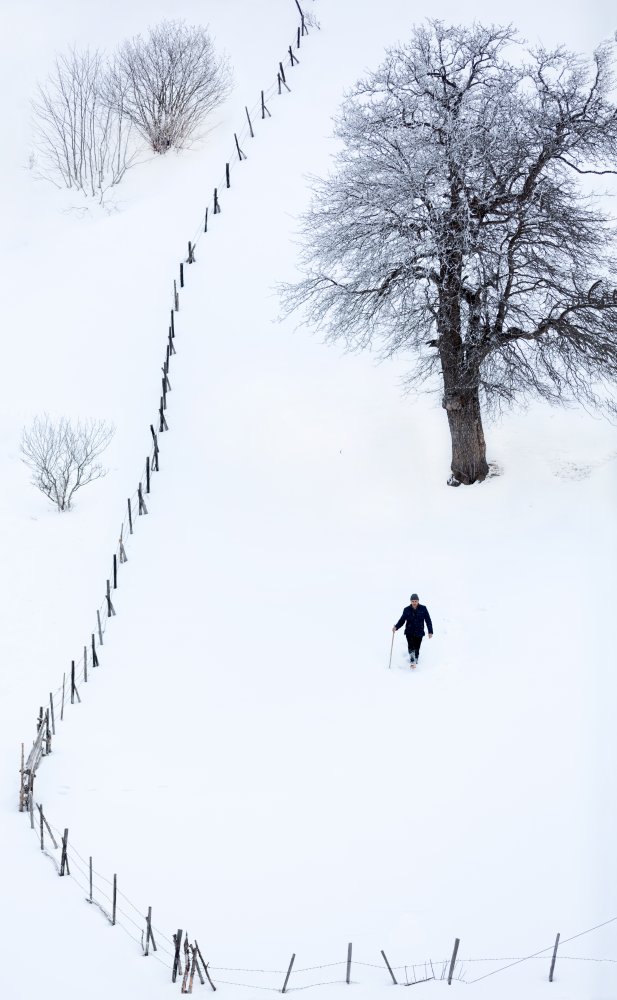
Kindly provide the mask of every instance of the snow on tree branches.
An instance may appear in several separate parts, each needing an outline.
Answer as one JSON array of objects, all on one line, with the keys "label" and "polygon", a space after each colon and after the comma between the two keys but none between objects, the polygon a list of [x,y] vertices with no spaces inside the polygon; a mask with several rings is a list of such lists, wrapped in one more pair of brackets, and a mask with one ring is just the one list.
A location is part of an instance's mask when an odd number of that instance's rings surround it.
[{"label": "snow on tree branches", "polygon": [[302,281],[282,291],[288,311],[302,307],[309,319],[354,350],[378,343],[385,357],[403,350],[414,354],[410,384],[439,384],[452,438],[451,485],[484,480],[488,471],[481,415],[482,405],[498,408],[530,393],[555,403],[573,399],[614,409],[607,388],[617,377],[616,230],[596,196],[581,187],[582,178],[617,173],[617,112],[613,95],[613,43],[603,43],[589,60],[565,50],[528,49],[517,62],[507,57],[521,42],[511,27],[452,27],[433,21],[415,29],[410,42],[390,49],[382,66],[355,85],[342,106],[334,129],[342,144],[330,176],[314,182],[312,204],[303,221]]}]

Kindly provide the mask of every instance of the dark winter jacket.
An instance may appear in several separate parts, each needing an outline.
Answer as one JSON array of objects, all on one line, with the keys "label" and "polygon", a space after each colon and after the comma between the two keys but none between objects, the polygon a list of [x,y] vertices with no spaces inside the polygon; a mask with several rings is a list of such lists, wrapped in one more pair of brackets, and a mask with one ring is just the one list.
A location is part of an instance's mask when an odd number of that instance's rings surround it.
[{"label": "dark winter jacket", "polygon": [[395,627],[397,630],[405,623],[405,633],[417,637],[424,635],[424,623],[426,623],[429,634],[433,634],[433,629],[431,619],[426,606],[419,604],[415,610],[411,604],[405,607],[400,618]]}]

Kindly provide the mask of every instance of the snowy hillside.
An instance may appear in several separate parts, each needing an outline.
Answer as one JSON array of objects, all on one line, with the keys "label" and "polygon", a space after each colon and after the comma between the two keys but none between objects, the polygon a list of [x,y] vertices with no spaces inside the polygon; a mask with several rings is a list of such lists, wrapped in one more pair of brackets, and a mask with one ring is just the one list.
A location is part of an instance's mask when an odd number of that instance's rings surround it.
[{"label": "snowy hillside", "polygon": [[[281,987],[292,953],[297,956],[288,989],[335,981],[319,991],[328,998],[344,988],[348,942],[352,942],[354,995],[377,997],[393,986],[379,951],[384,950],[402,983],[440,970],[461,938],[457,973],[471,997],[605,999],[617,997],[615,922],[561,945],[553,985],[547,984],[552,945],[617,917],[615,838],[612,607],[615,592],[617,444],[614,426],[583,411],[531,407],[487,427],[489,456],[504,472],[477,488],[446,489],[450,442],[438,399],[402,395],[405,358],[382,365],[323,346],[311,330],[279,319],[276,284],[295,276],[295,220],[306,204],[306,175],[328,169],[330,121],[346,88],[421,17],[513,19],[505,5],[413,9],[401,0],[318,7],[321,29],[303,40],[288,92],[275,96],[221,197],[222,211],[198,239],[195,265],[185,265],[160,462],[144,516],[129,541],[98,669],[80,689],[81,705],[68,705],[49,758],[41,764],[35,796],[58,831],[69,827],[76,880],[59,879],[17,807],[19,748],[33,738],[36,713],[91,637],[122,520],[151,444],[149,426],[156,416],[173,281],[220,179],[246,112],[273,81],[298,24],[294,0],[175,5],[173,15],[208,23],[235,68],[236,88],[205,140],[188,152],[148,160],[131,171],[105,210],[89,207],[33,179],[28,169],[28,100],[57,50],[70,43],[110,46],[169,13],[165,4],[113,3],[102,12],[65,0],[52,12],[38,1],[13,11],[2,54],[4,119],[12,141],[3,161],[5,372],[0,438],[4,484],[0,525],[4,555],[0,751],[2,841],[10,861],[2,892],[2,994],[15,999],[171,996],[171,934],[181,927],[197,939],[222,997]],[[74,513],[60,516],[30,486],[17,449],[22,425],[42,410],[114,420],[109,476],[80,493]],[[588,50],[614,29],[609,10],[527,6],[515,15],[523,34]],[[428,606],[436,629],[413,673],[399,632],[389,670],[391,628],[414,589]],[[122,896],[117,929],[86,902],[88,857],[107,880],[117,873]],[[149,905],[160,946],[154,961],[144,961],[139,940]],[[417,984],[414,997],[433,996],[445,982]],[[540,951],[542,955],[498,973],[503,966]]]}]

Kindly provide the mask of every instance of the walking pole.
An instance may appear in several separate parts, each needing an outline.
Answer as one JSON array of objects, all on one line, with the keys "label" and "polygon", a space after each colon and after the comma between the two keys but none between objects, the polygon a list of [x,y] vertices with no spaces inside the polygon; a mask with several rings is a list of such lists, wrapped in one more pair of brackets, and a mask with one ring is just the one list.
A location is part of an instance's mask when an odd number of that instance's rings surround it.
[{"label": "walking pole", "polygon": [[389,670],[391,668],[391,664],[393,649],[394,636],[395,634],[396,633],[392,632],[392,639],[391,644],[390,657],[388,667]]}]

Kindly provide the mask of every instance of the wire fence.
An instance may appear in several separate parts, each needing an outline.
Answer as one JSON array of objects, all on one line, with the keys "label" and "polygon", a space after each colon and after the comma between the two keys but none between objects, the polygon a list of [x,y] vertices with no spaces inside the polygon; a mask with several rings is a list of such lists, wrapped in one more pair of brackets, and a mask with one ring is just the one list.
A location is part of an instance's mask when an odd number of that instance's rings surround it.
[{"label": "wire fence", "polygon": [[[362,970],[372,970],[371,981],[375,986],[388,984],[407,987],[430,981],[471,985],[525,963],[544,963],[547,981],[553,980],[556,963],[590,963],[616,965],[617,958],[558,954],[557,946],[571,942],[617,922],[616,916],[567,937],[524,956],[461,956],[459,952],[460,940],[456,939],[452,953],[438,958],[411,958],[405,963],[390,963],[384,949],[374,952],[379,961],[367,961],[354,957],[352,943],[348,944],[346,958],[314,965],[295,966],[295,953],[286,967],[260,968],[250,965],[217,965],[205,960],[197,939],[192,939],[187,930],[179,929],[173,933],[165,932],[152,918],[152,907],[139,906],[119,887],[117,873],[111,878],[94,868],[92,856],[87,857],[70,842],[67,829],[62,830],[49,821],[40,804],[36,804],[38,822],[30,825],[40,841],[40,851],[51,860],[58,875],[69,878],[80,888],[86,902],[96,908],[107,922],[121,929],[143,955],[150,956],[165,968],[173,983],[180,985],[181,993],[192,993],[196,981],[214,990],[222,986],[281,993],[292,992],[337,984],[351,985],[367,980]],[[470,979],[468,965],[499,965]]]},{"label": "wire fence", "polygon": [[240,129],[234,133],[234,145],[221,179],[214,189],[202,220],[187,245],[187,257],[179,264],[179,279],[174,279],[160,383],[160,401],[156,419],[150,425],[150,447],[133,493],[128,498],[105,583],[105,595],[95,613],[96,622],[78,657],[70,661],[70,668],[63,674],[62,681],[39,709],[36,721],[36,736],[26,758],[24,743],[21,749],[19,804],[20,812],[32,807],[35,778],[42,759],[50,753],[57,728],[69,706],[81,703],[83,688],[92,678],[92,674],[100,665],[105,635],[110,619],[116,615],[114,601],[122,565],[128,561],[127,548],[129,539],[136,529],[141,517],[148,514],[148,504],[156,475],[160,470],[160,437],[170,429],[167,420],[167,398],[172,389],[169,374],[172,360],[176,353],[176,326],[181,290],[185,285],[185,265],[195,264],[195,248],[208,231],[212,217],[222,211],[220,190],[231,188],[232,170],[247,157],[244,148],[255,137],[259,122],[271,117],[270,105],[272,98],[290,92],[289,75],[291,70],[300,64],[299,52],[302,42],[316,22],[303,12],[298,0],[294,0],[299,17],[295,38],[289,45],[284,59],[279,61],[274,82],[264,89],[252,107],[245,106],[246,119]]},{"label": "wire fence", "polygon": [[[97,908],[112,925],[120,928],[142,951],[164,967],[184,993],[192,993],[196,979],[214,991],[221,985],[272,992],[284,993],[342,983],[351,985],[352,967],[379,970],[391,985],[411,986],[432,980],[470,985],[526,962],[546,960],[547,953],[552,951],[549,981],[553,979],[558,947],[617,921],[617,916],[560,941],[559,935],[554,943],[525,957],[459,958],[459,938],[450,957],[391,965],[382,949],[380,963],[355,960],[349,943],[345,960],[295,969],[295,953],[286,968],[276,969],[218,966],[206,962],[196,939],[192,942],[186,929],[169,934],[151,922],[152,908],[138,907],[119,889],[116,873],[111,879],[93,868],[92,857],[85,858],[68,839],[68,829],[61,830],[50,823],[34,796],[34,781],[41,762],[51,751],[56,729],[69,705],[80,704],[82,691],[101,662],[101,653],[109,620],[116,615],[113,599],[118,586],[120,568],[128,559],[126,547],[142,516],[148,515],[148,501],[156,474],[160,471],[159,450],[160,435],[169,430],[166,416],[170,365],[176,350],[176,315],[179,310],[178,280],[174,281],[162,372],[160,402],[156,420],[150,426],[151,444],[133,494],[128,497],[106,583],[105,594],[96,611],[96,625],[78,658],[74,659],[55,691],[50,692],[48,703],[39,708],[36,723],[36,736],[27,757],[22,743],[20,776],[19,809],[30,814],[30,826],[40,839],[40,850],[51,860],[59,876],[69,878],[84,892],[87,903]],[[195,249],[207,233],[213,217],[222,212],[222,191],[230,189],[232,172],[247,156],[245,149],[255,136],[258,124],[273,116],[270,109],[272,99],[290,92],[289,73],[301,63],[298,55],[303,39],[317,23],[303,12],[298,0],[294,0],[300,18],[295,38],[288,47],[285,58],[279,62],[275,79],[251,106],[245,106],[245,121],[234,137],[234,147],[200,221],[187,245],[187,256],[179,265],[179,288],[185,288],[185,266],[195,263]],[[559,962],[585,962],[617,964],[617,959],[559,954]],[[334,969],[341,970],[341,976],[310,982],[299,982],[299,977]],[[466,967],[473,963],[501,965],[469,980]],[[218,974],[272,978],[269,983],[224,978]]]}]

